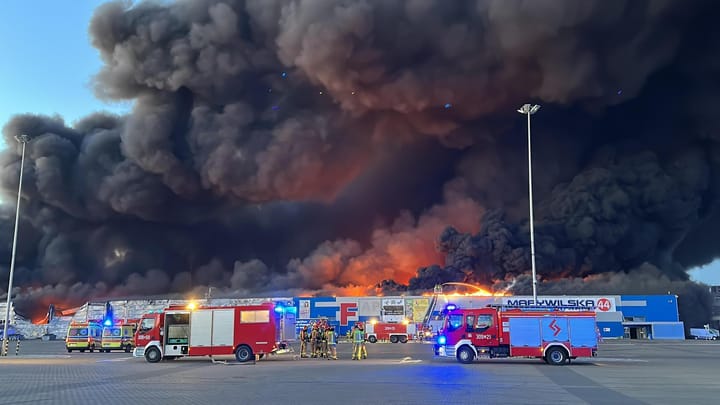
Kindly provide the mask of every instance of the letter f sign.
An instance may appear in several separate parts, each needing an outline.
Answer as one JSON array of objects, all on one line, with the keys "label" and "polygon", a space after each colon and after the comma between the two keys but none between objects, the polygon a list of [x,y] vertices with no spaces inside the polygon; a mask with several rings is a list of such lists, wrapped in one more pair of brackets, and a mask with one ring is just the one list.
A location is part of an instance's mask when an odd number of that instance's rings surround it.
[{"label": "letter f sign", "polygon": [[[357,320],[357,313],[358,309],[356,303],[340,303],[340,324],[344,326],[348,325],[348,320]],[[349,319],[353,317],[355,319]]]}]

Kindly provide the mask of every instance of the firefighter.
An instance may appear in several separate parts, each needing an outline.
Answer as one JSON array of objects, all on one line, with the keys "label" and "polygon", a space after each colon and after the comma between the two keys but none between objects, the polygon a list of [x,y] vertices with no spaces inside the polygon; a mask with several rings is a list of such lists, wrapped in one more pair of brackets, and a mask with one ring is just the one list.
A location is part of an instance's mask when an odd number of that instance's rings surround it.
[{"label": "firefighter", "polygon": [[334,327],[329,326],[326,332],[326,342],[327,348],[326,357],[329,361],[331,359],[333,360],[337,360],[336,341],[336,337]]},{"label": "firefighter", "polygon": [[317,341],[316,342],[316,356],[321,358],[325,356],[326,351],[325,344],[325,328],[322,320],[318,325],[318,332],[316,336]]},{"label": "firefighter", "polygon": [[328,324],[324,322],[323,325],[321,336],[321,356],[323,357],[327,357],[328,352],[329,348],[329,341],[327,337],[329,329],[329,325]]},{"label": "firefighter", "polygon": [[308,327],[306,324],[302,329],[300,333],[301,349],[300,348],[301,354],[301,358],[306,358],[308,357],[307,352],[307,348],[308,344],[310,341],[310,334],[308,331]]},{"label": "firefighter", "polygon": [[352,360],[360,360],[361,345],[362,337],[363,339],[362,333],[359,329],[357,324],[355,324],[352,331],[353,350],[352,355]]},{"label": "firefighter", "polygon": [[317,323],[315,323],[310,334],[311,352],[312,352],[311,357],[316,359],[317,355],[318,349],[319,340],[318,342],[319,327]]},{"label": "firefighter", "polygon": [[359,359],[361,354],[363,359],[367,359],[366,340],[366,334],[364,330],[364,324],[360,322],[358,326],[361,332],[362,336],[362,338],[360,344],[360,351],[358,355]]}]

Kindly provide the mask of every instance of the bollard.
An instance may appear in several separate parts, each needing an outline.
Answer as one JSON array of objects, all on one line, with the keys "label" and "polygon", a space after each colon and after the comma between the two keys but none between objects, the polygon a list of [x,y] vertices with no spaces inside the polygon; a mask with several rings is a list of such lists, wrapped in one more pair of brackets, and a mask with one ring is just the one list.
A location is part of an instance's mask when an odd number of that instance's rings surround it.
[{"label": "bollard", "polygon": [[3,339],[2,356],[7,356],[9,347],[8,339],[4,338]]},{"label": "bollard", "polygon": [[16,342],[16,348],[15,355],[17,356],[19,355],[20,345],[20,338],[18,338]]}]

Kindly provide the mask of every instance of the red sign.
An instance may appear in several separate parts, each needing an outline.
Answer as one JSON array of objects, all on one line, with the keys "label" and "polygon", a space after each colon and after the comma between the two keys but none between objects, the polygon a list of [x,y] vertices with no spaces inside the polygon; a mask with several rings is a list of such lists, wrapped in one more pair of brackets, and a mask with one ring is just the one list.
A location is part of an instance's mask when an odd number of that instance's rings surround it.
[{"label": "red sign", "polygon": [[611,310],[612,306],[612,305],[609,299],[605,298],[602,298],[598,300],[597,304],[597,308],[601,311],[606,312]]},{"label": "red sign", "polygon": [[357,312],[358,310],[357,303],[340,303],[340,325],[348,325],[348,319],[352,317],[355,320],[357,320]]},{"label": "red sign", "polygon": [[553,336],[555,337],[560,333],[561,329],[557,324],[555,319],[553,319],[549,325],[549,328],[554,331],[554,335]]}]

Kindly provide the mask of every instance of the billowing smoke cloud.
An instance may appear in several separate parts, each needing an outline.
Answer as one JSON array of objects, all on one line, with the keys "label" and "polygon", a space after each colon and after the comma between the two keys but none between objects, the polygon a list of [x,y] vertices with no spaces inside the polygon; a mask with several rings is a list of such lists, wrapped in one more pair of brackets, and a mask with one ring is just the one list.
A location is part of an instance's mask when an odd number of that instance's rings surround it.
[{"label": "billowing smoke cloud", "polygon": [[[522,279],[529,269],[525,127],[515,108],[531,99],[544,105],[533,124],[538,271],[543,280],[580,279],[587,285],[611,284],[615,273],[640,278],[646,262],[679,290],[696,293],[683,270],[717,257],[715,245],[697,242],[707,220],[717,224],[718,121],[711,108],[703,107],[715,92],[720,39],[711,28],[719,14],[713,1],[474,1],[196,0],[171,3],[109,3],[98,8],[90,24],[90,36],[105,64],[93,81],[98,97],[133,102],[132,112],[125,116],[93,114],[69,126],[60,118],[19,114],[4,126],[3,135],[10,148],[0,155],[0,180],[7,202],[16,197],[20,153],[14,135],[31,135],[27,153],[16,283],[19,304],[28,310],[53,302],[70,305],[92,297],[198,293],[208,285],[233,294],[322,293],[345,294],[428,288],[441,281],[468,280],[490,284]],[[9,259],[13,211],[2,211],[0,257]],[[567,293],[586,291],[570,282]]]}]

